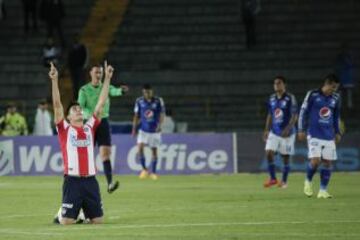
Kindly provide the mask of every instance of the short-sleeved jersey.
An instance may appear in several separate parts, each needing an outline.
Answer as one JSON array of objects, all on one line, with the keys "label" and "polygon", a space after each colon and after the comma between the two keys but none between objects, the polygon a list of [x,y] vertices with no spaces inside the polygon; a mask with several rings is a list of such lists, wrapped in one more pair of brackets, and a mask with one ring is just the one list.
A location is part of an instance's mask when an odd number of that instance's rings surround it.
[{"label": "short-sleeved jersey", "polygon": [[150,101],[148,101],[143,97],[141,97],[136,100],[134,109],[134,113],[137,114],[140,119],[140,129],[145,132],[154,133],[157,129],[160,122],[161,113],[162,114],[166,113],[165,112],[165,106],[163,101],[162,98],[157,97],[153,97]]},{"label": "short-sleeved jersey", "polygon": [[[271,116],[272,121],[271,130],[275,135],[281,136],[282,131],[287,127],[293,115],[297,114],[298,108],[295,96],[289,93],[284,93],[279,99],[276,94],[272,94],[269,98],[268,103],[268,112]],[[291,131],[291,134],[295,133],[295,127],[293,127]]]},{"label": "short-sleeved jersey", "polygon": [[100,122],[95,116],[92,116],[84,125],[82,128],[75,127],[70,125],[65,119],[61,120],[57,125],[58,136],[62,153],[64,166],[64,174],[72,176],[80,176],[84,177],[89,176],[94,176],[96,173],[94,153],[94,138],[95,132]]},{"label": "short-sleeved jersey", "polygon": [[339,125],[340,121],[340,111],[339,102],[340,98],[339,94],[335,93],[331,95],[327,96],[322,93],[321,89],[316,90],[312,90],[308,92],[305,98],[301,108],[298,125],[299,131],[305,131],[307,128],[308,135],[313,138],[316,138],[324,140],[332,140],[335,138],[335,134],[340,134],[340,129]]}]

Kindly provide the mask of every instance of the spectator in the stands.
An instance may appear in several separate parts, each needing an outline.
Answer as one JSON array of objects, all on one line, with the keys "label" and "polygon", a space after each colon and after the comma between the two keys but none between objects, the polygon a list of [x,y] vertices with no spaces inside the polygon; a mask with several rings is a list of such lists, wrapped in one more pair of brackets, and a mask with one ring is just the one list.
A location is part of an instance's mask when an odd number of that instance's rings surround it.
[{"label": "spectator in the stands", "polygon": [[52,38],[48,38],[43,48],[43,57],[42,55],[43,65],[48,68],[49,66],[50,68],[50,62],[52,62],[56,65],[58,64],[61,53],[60,49],[55,46]]},{"label": "spectator in the stands", "polygon": [[173,118],[172,117],[172,111],[171,109],[167,109],[166,111],[166,115],[165,115],[163,123],[161,129],[163,134],[164,133],[174,133],[175,129],[175,123]]},{"label": "spectator in the stands", "polygon": [[47,31],[47,38],[54,38],[54,31],[57,31],[58,35],[62,48],[65,48],[66,45],[62,27],[62,20],[65,16],[65,12],[64,7],[62,0],[42,0],[42,1],[40,5],[40,19],[44,21],[46,25]]},{"label": "spectator in the stands", "polygon": [[256,37],[256,17],[260,11],[260,0],[241,0],[241,7],[243,23],[245,28],[246,38],[246,44],[247,48],[250,48],[256,45],[257,42]]},{"label": "spectator in the stands", "polygon": [[338,54],[336,59],[335,70],[337,74],[340,79],[341,87],[343,94],[347,97],[343,96],[343,101],[346,101],[346,105],[348,109],[352,109],[353,107],[352,92],[355,85],[354,78],[354,59],[350,48],[349,45],[344,43],[341,47],[340,53]]},{"label": "spectator in the stands", "polygon": [[29,23],[31,19],[32,21],[32,29],[35,33],[38,30],[37,25],[37,0],[22,0],[24,16],[24,32],[27,34],[29,31]]},{"label": "spectator in the stands", "polygon": [[85,85],[85,70],[88,64],[88,58],[89,56],[88,51],[85,45],[76,40],[76,42],[74,43],[69,51],[68,60],[68,64],[71,76],[73,87],[73,99],[78,99],[78,93],[81,86]]},{"label": "spectator in the stands", "polygon": [[51,124],[52,122],[51,115],[48,109],[48,104],[46,100],[41,100],[38,105],[37,111],[36,112],[34,126],[33,135],[44,136],[48,136],[53,135],[52,127]]},{"label": "spectator in the stands", "polygon": [[17,112],[17,108],[15,103],[9,103],[7,107],[7,111],[5,115],[0,118],[0,125],[2,130],[1,132],[3,136],[11,136],[28,135],[28,131],[27,124],[25,119],[21,114]]},{"label": "spectator in the stands", "polygon": [[0,20],[2,20],[6,19],[7,14],[6,13],[5,0],[0,0]]}]

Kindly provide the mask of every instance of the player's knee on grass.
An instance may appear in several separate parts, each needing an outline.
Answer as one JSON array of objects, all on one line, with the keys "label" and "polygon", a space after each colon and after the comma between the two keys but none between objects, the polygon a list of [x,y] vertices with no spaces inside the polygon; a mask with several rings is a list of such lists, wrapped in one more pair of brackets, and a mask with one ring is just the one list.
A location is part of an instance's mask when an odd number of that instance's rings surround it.
[{"label": "player's knee on grass", "polygon": [[103,161],[108,160],[110,158],[111,152],[111,146],[100,146],[99,152],[100,150],[100,156]]},{"label": "player's knee on grass", "polygon": [[59,221],[61,225],[70,225],[76,223],[76,220],[71,218],[64,218],[64,217],[59,220]]},{"label": "player's knee on grass", "polygon": [[89,221],[93,224],[102,224],[103,222],[103,217],[96,217],[98,218],[94,218]]}]

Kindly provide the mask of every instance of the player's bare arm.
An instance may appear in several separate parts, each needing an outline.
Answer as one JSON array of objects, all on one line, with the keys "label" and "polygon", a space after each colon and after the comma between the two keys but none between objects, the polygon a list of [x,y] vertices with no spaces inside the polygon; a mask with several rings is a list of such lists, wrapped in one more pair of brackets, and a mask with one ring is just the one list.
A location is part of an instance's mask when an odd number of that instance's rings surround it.
[{"label": "player's bare arm", "polygon": [[136,129],[139,123],[140,118],[139,117],[137,114],[134,114],[132,128],[132,136],[136,136]]},{"label": "player's bare arm", "polygon": [[64,115],[63,104],[62,106],[60,95],[58,83],[58,72],[56,68],[53,63],[54,62],[50,62],[50,67],[49,76],[51,80],[52,84],[52,95],[54,114],[54,120],[55,124],[59,123],[60,121],[64,119]]},{"label": "player's bare arm", "polygon": [[282,133],[282,137],[288,137],[290,134],[291,130],[295,125],[297,121],[298,117],[298,115],[297,114],[293,114],[289,122],[289,123],[283,131]]},{"label": "player's bare arm", "polygon": [[266,120],[265,127],[263,135],[263,140],[266,141],[268,137],[270,129],[271,123],[272,123],[272,119],[270,114],[267,114]]},{"label": "player's bare arm", "polygon": [[98,118],[100,117],[104,106],[108,97],[109,93],[109,88],[111,79],[113,75],[114,69],[112,66],[107,64],[107,62],[106,60],[104,64],[105,72],[105,76],[104,81],[101,92],[99,98],[99,99],[95,108],[94,115]]}]

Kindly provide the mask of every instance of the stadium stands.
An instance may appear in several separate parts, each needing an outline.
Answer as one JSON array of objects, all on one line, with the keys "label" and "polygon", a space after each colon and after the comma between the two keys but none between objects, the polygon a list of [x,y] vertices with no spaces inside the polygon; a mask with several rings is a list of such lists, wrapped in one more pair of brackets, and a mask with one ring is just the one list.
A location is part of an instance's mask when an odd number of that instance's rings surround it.
[{"label": "stadium stands", "polygon": [[[265,0],[261,1],[261,11],[257,19],[258,45],[251,49],[246,49],[244,31],[240,13],[240,5],[238,0],[131,0],[122,24],[118,31],[107,55],[108,60],[114,63],[119,75],[113,83],[118,84],[124,82],[132,86],[129,96],[113,100],[112,119],[118,121],[131,120],[134,100],[140,93],[140,86],[146,82],[152,83],[157,91],[166,101],[167,107],[172,108],[176,121],[189,122],[189,131],[207,131],[258,130],[263,128],[264,116],[264,103],[272,88],[271,79],[277,74],[285,75],[289,81],[289,89],[301,102],[307,90],[319,86],[324,75],[333,69],[333,64],[341,43],[348,42],[355,53],[359,53],[359,32],[360,18],[358,1],[347,0],[338,5],[338,0],[318,1],[305,0],[299,1],[278,0],[274,1]],[[38,99],[48,96],[46,70],[41,63],[41,47],[45,40],[44,28],[38,33],[23,37],[21,1],[7,1],[8,19],[0,23],[0,102],[16,99],[25,106],[27,116],[31,120]],[[81,0],[75,1],[65,0],[66,14],[64,21],[64,32],[68,41],[80,34],[95,0]],[[359,128],[360,106],[356,103],[353,111],[344,111],[348,128],[352,129]],[[354,102],[360,102],[359,90],[356,90]]]}]

